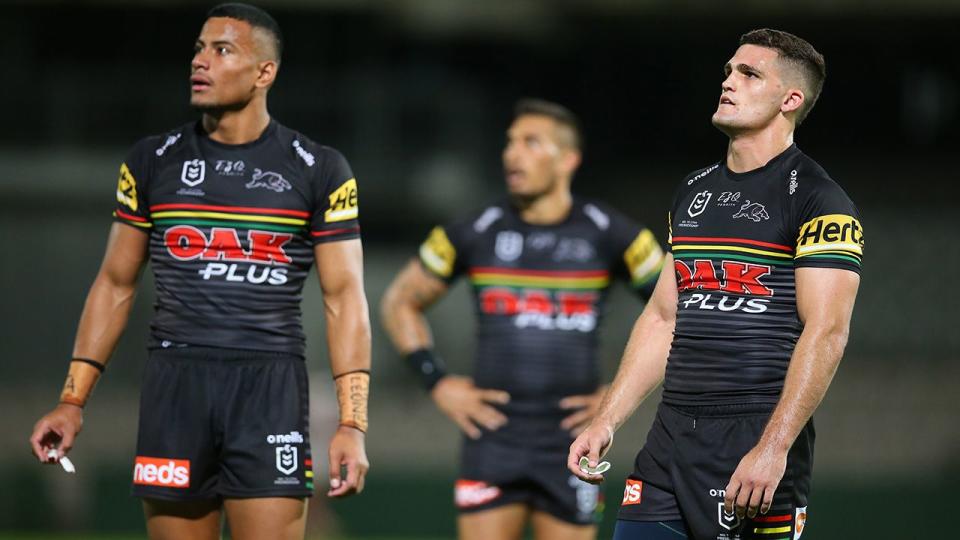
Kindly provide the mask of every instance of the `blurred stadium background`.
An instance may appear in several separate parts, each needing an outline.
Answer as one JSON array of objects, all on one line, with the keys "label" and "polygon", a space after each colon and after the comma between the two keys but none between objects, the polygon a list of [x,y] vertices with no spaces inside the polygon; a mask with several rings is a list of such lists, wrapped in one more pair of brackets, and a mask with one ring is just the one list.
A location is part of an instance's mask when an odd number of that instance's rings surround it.
[{"label": "blurred stadium background", "polygon": [[[262,0],[285,31],[287,47],[278,84],[270,95],[275,118],[347,154],[360,181],[368,292],[374,314],[385,285],[431,227],[502,193],[499,155],[512,104],[520,96],[539,96],[562,101],[582,116],[587,142],[585,163],[573,186],[582,195],[602,198],[649,225],[665,240],[665,208],[681,175],[721,158],[726,139],[709,125],[724,65],[742,32],[761,25],[781,28],[804,36],[826,55],[829,73],[823,98],[796,137],[801,147],[828,169],[860,206],[867,239],[865,272],[846,358],[816,418],[819,431],[814,489],[806,538],[956,538],[950,516],[960,498],[960,434],[957,399],[960,388],[960,337],[956,318],[957,218],[960,76],[955,40],[960,21],[960,3],[930,0],[673,2],[649,0]],[[57,468],[40,468],[27,453],[30,426],[57,399],[83,298],[99,264],[110,220],[118,163],[135,140],[190,120],[187,77],[192,45],[209,4],[189,2],[39,1],[0,3],[3,125],[0,134],[0,238],[4,244],[0,378],[0,538],[139,538],[144,530],[138,502],[128,496],[139,381],[152,302],[152,276],[147,271],[128,331],[86,414],[85,430],[72,456],[80,472],[70,478]],[[368,449],[373,467],[364,495],[347,501],[317,502],[310,524],[314,534],[348,538],[448,538],[454,534],[451,492],[459,436],[417,387],[375,323],[375,373]],[[319,290],[311,280],[303,302],[314,388],[316,455],[323,455],[335,404],[327,371]],[[431,313],[438,349],[456,371],[468,371],[472,342],[472,309],[463,283]],[[608,536],[626,475],[652,418],[653,398],[622,431],[613,452],[603,532]],[[611,376],[640,303],[621,290],[611,305],[604,334],[603,371]]]}]

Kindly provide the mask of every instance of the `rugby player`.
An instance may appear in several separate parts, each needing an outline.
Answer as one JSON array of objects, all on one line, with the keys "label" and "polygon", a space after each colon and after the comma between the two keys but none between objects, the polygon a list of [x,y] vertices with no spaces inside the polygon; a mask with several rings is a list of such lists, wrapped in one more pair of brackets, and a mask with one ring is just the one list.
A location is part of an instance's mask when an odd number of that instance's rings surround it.
[{"label": "rugby player", "polygon": [[198,37],[191,65],[191,105],[203,113],[200,120],[138,142],[121,165],[115,214],[104,258],[83,309],[60,404],[37,422],[31,438],[32,450],[43,463],[55,463],[70,451],[82,423],[82,409],[122,334],[148,254],[156,282],[156,302],[142,389],[137,453],[133,471],[133,494],[142,498],[149,538],[219,539],[223,509],[234,539],[303,538],[307,503],[314,487],[308,425],[308,396],[300,306],[301,290],[315,260],[325,303],[330,362],[340,403],[340,424],[329,445],[329,497],[341,497],[362,491],[368,464],[364,448],[370,360],[370,334],[367,304],[363,287],[355,178],[342,154],[278,123],[267,112],[267,95],[280,67],[282,40],[277,22],[262,10],[245,4],[221,4],[210,11]]},{"label": "rugby player", "polygon": [[[652,233],[606,205],[570,194],[572,178],[581,161],[581,136],[575,116],[559,104],[538,100],[519,101],[502,154],[508,197],[456,222],[434,228],[420,248],[419,255],[401,270],[382,299],[383,322],[394,344],[421,378],[437,406],[464,431],[460,475],[455,485],[459,535],[462,539],[519,538],[530,521],[537,539],[582,539],[595,537],[599,489],[572,476],[564,467],[567,448],[593,415],[602,395],[596,358],[598,328],[611,281],[621,278],[646,299],[651,294],[664,254]],[[446,293],[453,281],[462,275],[470,279],[478,319],[474,377],[447,374],[432,346],[431,334],[423,312]]]},{"label": "rugby player", "polygon": [[611,447],[613,433],[662,380],[665,388],[657,416],[626,484],[614,538],[781,539],[800,538],[807,515],[814,441],[812,415],[824,395],[843,355],[859,281],[864,240],[858,210],[838,184],[794,144],[794,132],[817,102],[825,77],[824,57],[807,42],[782,30],[758,29],[743,35],[734,56],[726,63],[720,100],[711,122],[730,138],[725,160],[688,175],[678,188],[669,214],[671,252],[666,259],[676,272],[662,272],[652,299],[636,323],[616,377],[592,423],[571,446],[567,467],[584,480],[601,481],[603,476],[584,474],[577,463],[585,455],[593,465]]}]

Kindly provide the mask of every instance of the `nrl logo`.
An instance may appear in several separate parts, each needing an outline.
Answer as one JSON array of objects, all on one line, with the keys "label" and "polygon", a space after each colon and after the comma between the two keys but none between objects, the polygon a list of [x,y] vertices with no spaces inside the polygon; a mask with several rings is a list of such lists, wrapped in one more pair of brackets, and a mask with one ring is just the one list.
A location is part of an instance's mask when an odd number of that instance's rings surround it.
[{"label": "nrl logo", "polygon": [[190,160],[184,161],[182,170],[181,179],[184,184],[191,187],[195,187],[204,181],[205,175],[205,161],[201,159]]},{"label": "nrl logo", "polygon": [[297,470],[297,448],[286,443],[285,445],[276,447],[276,466],[277,470],[284,474],[289,475]]},{"label": "nrl logo", "polygon": [[704,212],[712,196],[712,192],[706,190],[699,193],[698,192],[688,207],[688,215],[691,217],[696,217]]},{"label": "nrl logo", "polygon": [[745,204],[743,204],[738,212],[733,215],[733,219],[741,218],[746,218],[758,223],[762,220],[768,220],[770,217],[763,204],[757,203],[752,203],[748,199]]},{"label": "nrl logo", "polygon": [[523,237],[520,233],[512,231],[502,231],[497,234],[495,245],[495,253],[498,258],[504,261],[512,261],[517,259],[521,255],[523,248]]},{"label": "nrl logo", "polygon": [[258,168],[255,168],[251,181],[245,184],[246,188],[251,189],[261,187],[274,191],[278,193],[292,189],[292,185],[278,173],[267,171],[265,172]]},{"label": "nrl logo", "polygon": [[735,513],[727,513],[724,507],[724,503],[720,502],[718,505],[718,522],[720,526],[727,530],[734,530],[740,526],[740,520]]}]

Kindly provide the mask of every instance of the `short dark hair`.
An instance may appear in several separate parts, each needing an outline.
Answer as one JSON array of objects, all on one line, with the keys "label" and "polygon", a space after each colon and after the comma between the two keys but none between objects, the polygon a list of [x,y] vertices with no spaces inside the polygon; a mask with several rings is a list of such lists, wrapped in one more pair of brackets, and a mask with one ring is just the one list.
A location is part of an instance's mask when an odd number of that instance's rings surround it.
[{"label": "short dark hair", "polygon": [[582,150],[583,140],[579,119],[572,111],[560,104],[543,99],[533,98],[525,98],[517,101],[514,107],[514,120],[525,115],[536,115],[549,117],[561,125],[566,127],[571,130],[572,134],[571,146],[578,150]]},{"label": "short dark hair", "polygon": [[212,8],[207,14],[207,19],[218,17],[225,17],[247,22],[253,27],[267,31],[271,36],[276,52],[276,59],[278,63],[282,55],[283,45],[282,34],[278,23],[273,17],[261,8],[246,3],[222,3]]},{"label": "short dark hair", "polygon": [[826,75],[826,69],[824,57],[810,43],[803,39],[787,32],[766,28],[751,31],[741,36],[740,45],[754,45],[774,49],[778,52],[781,59],[798,71],[805,91],[805,102],[797,114],[797,126],[803,121],[815,104],[821,93]]}]

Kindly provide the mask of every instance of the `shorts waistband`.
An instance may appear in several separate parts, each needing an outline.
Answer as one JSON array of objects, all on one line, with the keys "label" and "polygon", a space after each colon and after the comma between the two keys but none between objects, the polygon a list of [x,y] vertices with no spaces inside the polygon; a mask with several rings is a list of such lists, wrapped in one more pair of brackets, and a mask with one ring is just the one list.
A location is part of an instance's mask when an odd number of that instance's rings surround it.
[{"label": "shorts waistband", "polygon": [[160,358],[164,360],[182,361],[209,361],[229,363],[240,362],[248,363],[253,362],[304,361],[303,357],[285,352],[244,349],[236,349],[216,347],[177,344],[178,345],[166,348],[157,347],[149,350],[151,358]]},{"label": "shorts waistband", "polygon": [[695,417],[719,417],[742,416],[764,415],[772,413],[775,406],[774,404],[760,403],[748,403],[716,405],[682,405],[668,404],[664,403],[662,406],[669,408],[673,411],[686,416]]}]

